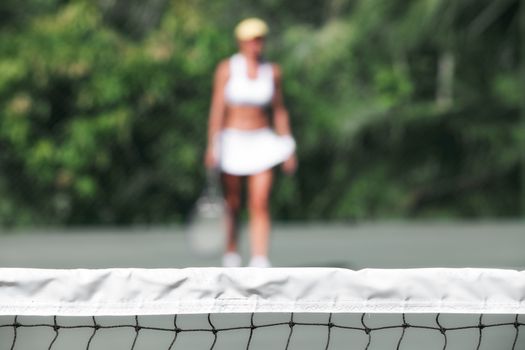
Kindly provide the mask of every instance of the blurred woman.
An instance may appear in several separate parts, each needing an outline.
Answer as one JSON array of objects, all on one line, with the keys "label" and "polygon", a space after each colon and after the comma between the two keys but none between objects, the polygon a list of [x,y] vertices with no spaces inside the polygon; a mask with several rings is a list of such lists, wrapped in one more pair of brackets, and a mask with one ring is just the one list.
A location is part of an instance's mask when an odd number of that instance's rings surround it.
[{"label": "blurred woman", "polygon": [[241,258],[238,252],[238,227],[241,204],[241,191],[243,177],[247,180],[250,237],[251,243],[251,258],[249,267],[271,267],[268,252],[270,230],[269,199],[273,179],[272,168],[281,163],[284,171],[289,174],[295,171],[297,164],[295,154],[295,142],[292,136],[288,114],[283,102],[281,75],[280,67],[265,60],[263,54],[268,27],[264,21],[256,18],[250,18],[242,21],[234,28],[239,50],[231,57],[219,63],[215,73],[208,129],[208,146],[206,152],[205,161],[207,168],[220,168],[227,210],[227,240],[226,251],[223,257],[223,267],[241,267]]}]

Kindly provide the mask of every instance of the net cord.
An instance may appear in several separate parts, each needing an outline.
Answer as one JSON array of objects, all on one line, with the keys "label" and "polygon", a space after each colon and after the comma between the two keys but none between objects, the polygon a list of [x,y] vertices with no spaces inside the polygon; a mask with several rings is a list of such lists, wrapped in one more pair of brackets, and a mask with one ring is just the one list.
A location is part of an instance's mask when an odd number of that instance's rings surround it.
[{"label": "net cord", "polygon": [[342,269],[320,268],[226,269],[216,268],[162,269],[139,269],[63,270],[0,268],[0,315],[116,316],[267,312],[304,313],[460,313],[483,314],[525,314],[525,271],[489,269],[417,269],[395,270],[368,269],[356,271]]}]

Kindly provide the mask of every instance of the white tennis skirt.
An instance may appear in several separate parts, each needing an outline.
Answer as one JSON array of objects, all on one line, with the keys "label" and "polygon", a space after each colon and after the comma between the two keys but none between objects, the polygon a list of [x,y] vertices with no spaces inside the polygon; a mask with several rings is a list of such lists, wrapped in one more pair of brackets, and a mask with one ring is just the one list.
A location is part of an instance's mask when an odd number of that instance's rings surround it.
[{"label": "white tennis skirt", "polygon": [[271,128],[263,128],[252,130],[243,130],[227,128],[222,130],[217,139],[218,143],[216,148],[218,152],[219,167],[222,172],[238,176],[253,175],[271,168],[287,160],[293,153],[296,146],[295,141],[291,135],[277,135]]}]

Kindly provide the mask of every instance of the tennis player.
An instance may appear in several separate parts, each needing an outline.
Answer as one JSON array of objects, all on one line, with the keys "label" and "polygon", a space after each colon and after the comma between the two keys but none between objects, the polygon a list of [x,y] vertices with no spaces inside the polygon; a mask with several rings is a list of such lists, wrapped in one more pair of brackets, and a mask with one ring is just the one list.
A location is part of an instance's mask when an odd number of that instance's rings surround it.
[{"label": "tennis player", "polygon": [[[220,168],[227,210],[227,240],[226,251],[223,257],[223,267],[239,267],[242,263],[237,247],[239,214],[241,207],[241,195],[242,181],[246,178],[250,219],[251,260],[248,265],[252,267],[271,267],[268,252],[270,230],[269,199],[272,183],[272,168],[281,163],[285,173],[292,174],[296,169],[295,142],[292,136],[288,114],[283,102],[281,75],[280,67],[265,60],[262,55],[268,30],[267,24],[259,18],[249,18],[240,22],[234,29],[239,51],[229,58],[219,63],[215,73],[208,131],[208,145],[205,158],[207,168]],[[273,119],[269,120],[271,110]]]}]

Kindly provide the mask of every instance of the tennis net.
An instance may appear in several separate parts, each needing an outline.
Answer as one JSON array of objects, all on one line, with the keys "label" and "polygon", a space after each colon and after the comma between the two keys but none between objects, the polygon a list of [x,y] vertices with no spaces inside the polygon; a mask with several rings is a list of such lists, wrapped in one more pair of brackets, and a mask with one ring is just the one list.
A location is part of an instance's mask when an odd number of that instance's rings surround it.
[{"label": "tennis net", "polygon": [[525,349],[525,273],[511,270],[479,269],[350,270],[315,268],[281,269],[206,269],[155,269],[59,270],[19,269],[0,269],[0,349],[133,349],[367,349]]}]

